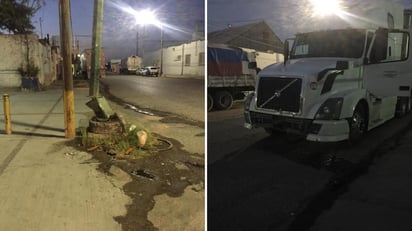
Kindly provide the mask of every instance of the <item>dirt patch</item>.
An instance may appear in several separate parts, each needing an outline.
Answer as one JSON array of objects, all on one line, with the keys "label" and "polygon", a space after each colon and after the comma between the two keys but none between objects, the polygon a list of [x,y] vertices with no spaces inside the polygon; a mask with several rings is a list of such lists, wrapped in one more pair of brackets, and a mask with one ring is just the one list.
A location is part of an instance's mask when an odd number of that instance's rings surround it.
[{"label": "dirt patch", "polygon": [[[124,174],[129,174],[125,178],[132,180],[125,184],[123,188],[124,193],[132,199],[132,204],[126,205],[127,213],[123,216],[113,218],[122,225],[122,230],[129,231],[154,231],[159,230],[148,218],[148,214],[155,207],[156,199],[155,197],[163,194],[173,198],[181,197],[187,190],[191,190],[196,193],[200,193],[204,194],[204,157],[185,151],[182,144],[178,141],[174,139],[162,136],[158,134],[153,134],[160,141],[156,147],[157,151],[150,152],[150,154],[138,159],[118,159],[115,154],[101,148],[89,152],[100,163],[98,169],[108,175],[112,175],[112,172],[118,168],[123,170]],[[161,112],[142,109],[146,112],[151,113],[157,116],[163,116],[161,123],[175,123],[177,122],[204,128],[204,123]],[[101,89],[102,94],[116,104],[125,106],[126,102],[109,94],[108,87],[104,86],[105,89]],[[78,146],[82,142],[80,137],[79,139],[68,143],[85,152],[86,147]],[[188,205],[186,203],[178,206],[182,206],[181,209]],[[204,137],[204,133],[195,135],[197,136]],[[204,201],[199,201],[198,204],[204,204]],[[168,219],[174,219],[171,215]],[[190,217],[191,213],[185,217]]]},{"label": "dirt patch", "polygon": [[[193,155],[181,149],[182,145],[178,141],[167,138],[173,145],[171,149],[160,151],[144,158],[136,159],[116,159],[106,151],[98,150],[90,152],[97,161],[101,162],[98,169],[106,174],[111,174],[109,170],[113,164],[118,167],[131,176],[132,181],[123,186],[123,191],[133,200],[132,204],[126,206],[127,212],[126,216],[115,217],[114,219],[122,225],[122,230],[134,231],[143,230],[147,231],[158,230],[148,219],[148,213],[153,209],[155,202],[154,197],[157,195],[166,194],[171,197],[179,197],[189,185],[204,185],[204,158]],[[69,145],[83,149],[79,146],[80,140],[74,142],[70,142]],[[204,191],[204,187],[191,187],[194,192]]]}]

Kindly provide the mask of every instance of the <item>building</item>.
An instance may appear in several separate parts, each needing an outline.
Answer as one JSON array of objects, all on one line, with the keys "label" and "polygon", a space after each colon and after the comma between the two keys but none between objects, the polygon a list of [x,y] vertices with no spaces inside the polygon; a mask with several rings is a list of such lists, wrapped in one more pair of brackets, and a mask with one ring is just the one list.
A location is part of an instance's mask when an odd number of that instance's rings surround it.
[{"label": "building", "polygon": [[[205,66],[205,40],[198,40],[174,46],[163,48],[163,62],[162,69],[163,75],[189,77],[199,77],[204,78]],[[143,58],[143,66],[161,66],[161,61],[160,56],[161,54],[160,49],[152,52],[147,52]]]},{"label": "building", "polygon": [[256,51],[256,60],[259,68],[263,68],[273,63],[279,62],[283,62],[283,43],[279,38],[272,30],[266,22],[262,21],[259,22],[235,27],[233,26],[229,26],[225,29],[208,33],[208,42],[227,45],[242,48],[246,50],[252,51],[252,50]]},{"label": "building", "polygon": [[111,59],[110,62],[110,71],[114,73],[120,73],[120,71],[121,59]]}]

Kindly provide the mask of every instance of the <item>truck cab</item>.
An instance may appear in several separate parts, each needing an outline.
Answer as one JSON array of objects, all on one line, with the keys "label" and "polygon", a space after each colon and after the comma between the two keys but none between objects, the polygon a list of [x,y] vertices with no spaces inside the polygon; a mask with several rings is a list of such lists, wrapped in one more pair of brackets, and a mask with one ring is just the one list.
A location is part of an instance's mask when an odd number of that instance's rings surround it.
[{"label": "truck cab", "polygon": [[354,142],[359,141],[367,131],[374,128],[391,119],[396,115],[402,116],[411,110],[412,63],[410,52],[410,30],[381,28],[373,29],[360,29],[349,28],[343,29],[326,30],[297,34],[289,48],[289,42],[285,42],[285,63],[274,64],[262,70],[258,75],[255,92],[248,97],[245,103],[245,127],[250,129],[260,127],[264,128],[269,133],[280,132],[302,136],[311,141],[332,142],[347,140]]}]

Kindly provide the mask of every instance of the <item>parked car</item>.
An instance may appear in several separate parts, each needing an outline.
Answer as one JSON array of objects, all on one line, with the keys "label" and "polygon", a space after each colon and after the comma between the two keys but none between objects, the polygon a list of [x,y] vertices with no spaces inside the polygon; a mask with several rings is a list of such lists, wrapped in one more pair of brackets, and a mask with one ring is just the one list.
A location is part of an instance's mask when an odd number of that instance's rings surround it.
[{"label": "parked car", "polygon": [[149,76],[157,76],[155,77],[159,76],[159,67],[151,66],[147,66],[146,68],[147,70],[146,75]]},{"label": "parked car", "polygon": [[140,68],[136,70],[136,75],[140,75],[144,76],[148,75],[148,69],[146,68]]}]

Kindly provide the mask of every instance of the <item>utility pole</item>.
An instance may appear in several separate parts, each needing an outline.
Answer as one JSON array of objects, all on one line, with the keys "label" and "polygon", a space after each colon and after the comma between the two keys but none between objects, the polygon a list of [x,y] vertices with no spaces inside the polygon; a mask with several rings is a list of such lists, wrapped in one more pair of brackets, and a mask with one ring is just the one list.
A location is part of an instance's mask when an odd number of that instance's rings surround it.
[{"label": "utility pole", "polygon": [[145,25],[143,24],[142,26],[143,30],[142,28],[142,33],[141,48],[141,54],[142,54],[141,58],[143,59],[145,56],[145,51],[144,46],[145,40],[144,42],[146,34],[145,33]]},{"label": "utility pole", "polygon": [[137,26],[136,37],[136,48],[135,55],[138,56],[139,44],[139,31],[138,33],[139,28]]},{"label": "utility pole", "polygon": [[182,47],[182,57],[181,70],[181,74],[183,77],[184,69],[184,65],[185,59],[184,54],[185,56],[184,48],[185,50],[185,44],[183,44]]},{"label": "utility pole", "polygon": [[99,96],[99,86],[100,74],[101,54],[102,28],[103,16],[103,12],[104,0],[95,0],[94,3],[93,31],[92,40],[91,66],[91,72],[90,85],[89,92],[90,96]]},{"label": "utility pole", "polygon": [[63,68],[64,90],[64,108],[65,130],[65,138],[75,138],[75,129],[74,106],[74,98],[73,83],[72,68],[71,45],[71,41],[70,4],[70,0],[59,0],[60,27],[61,46],[63,61]]},{"label": "utility pole", "polygon": [[162,36],[164,36],[163,32],[164,34],[163,29],[163,23],[160,28],[161,32],[160,45],[160,76],[163,76],[163,43],[164,37]]},{"label": "utility pole", "polygon": [[40,38],[43,39],[42,26],[42,21],[43,21],[42,17],[39,18],[40,28],[40,34],[41,34]]}]

